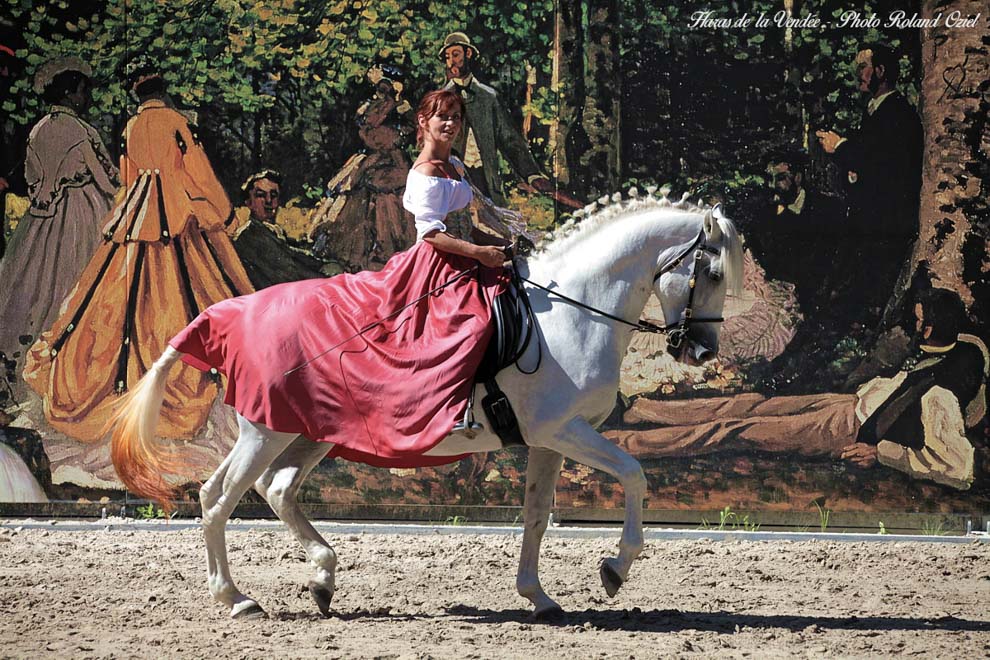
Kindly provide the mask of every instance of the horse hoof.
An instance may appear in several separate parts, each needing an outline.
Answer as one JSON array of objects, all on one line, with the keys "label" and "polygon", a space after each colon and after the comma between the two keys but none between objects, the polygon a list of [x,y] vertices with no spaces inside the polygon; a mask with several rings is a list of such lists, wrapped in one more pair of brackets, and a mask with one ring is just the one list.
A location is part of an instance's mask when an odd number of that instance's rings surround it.
[{"label": "horse hoof", "polygon": [[554,605],[534,612],[534,620],[541,622],[552,622],[561,620],[565,615],[564,610],[559,605],[555,604]]},{"label": "horse hoof", "polygon": [[331,615],[330,606],[333,594],[330,590],[323,586],[313,583],[307,585],[311,595],[316,603],[322,615],[326,618],[330,618]]},{"label": "horse hoof", "polygon": [[267,613],[257,603],[251,602],[250,604],[240,609],[235,606],[232,611],[231,616],[233,619],[242,620],[259,620],[268,618]]},{"label": "horse hoof", "polygon": [[609,597],[614,597],[622,585],[624,581],[615,570],[610,565],[607,560],[602,563],[600,570],[600,578],[603,586],[606,592]]}]

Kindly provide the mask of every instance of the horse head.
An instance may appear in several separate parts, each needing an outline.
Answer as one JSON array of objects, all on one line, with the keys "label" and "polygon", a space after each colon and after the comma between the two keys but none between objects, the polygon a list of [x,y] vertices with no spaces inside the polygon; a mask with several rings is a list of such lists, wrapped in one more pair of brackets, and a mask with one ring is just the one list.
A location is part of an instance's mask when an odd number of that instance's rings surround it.
[{"label": "horse head", "polygon": [[670,262],[659,264],[653,290],[661,303],[667,326],[677,326],[668,334],[667,349],[674,358],[691,363],[702,363],[713,359],[718,352],[724,302],[728,291],[740,292],[742,280],[742,250],[739,237],[732,222],[722,214],[720,205],[704,212],[701,229],[695,239],[679,248]]}]

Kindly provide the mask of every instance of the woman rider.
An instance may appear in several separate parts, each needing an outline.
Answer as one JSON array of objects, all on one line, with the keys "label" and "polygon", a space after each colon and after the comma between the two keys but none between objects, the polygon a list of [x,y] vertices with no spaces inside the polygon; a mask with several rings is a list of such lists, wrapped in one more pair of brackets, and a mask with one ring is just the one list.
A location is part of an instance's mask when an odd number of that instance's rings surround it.
[{"label": "woman rider", "polygon": [[247,419],[277,431],[298,433],[311,440],[334,443],[330,455],[384,467],[412,467],[453,462],[461,457],[427,457],[422,455],[448,435],[463,416],[477,371],[491,335],[491,304],[507,282],[503,248],[469,242],[468,224],[455,213],[471,201],[471,190],[450,150],[462,122],[464,107],[458,95],[447,90],[428,93],[416,113],[422,151],[409,174],[403,205],[415,216],[418,241],[411,249],[395,254],[381,270],[287,283],[212,305],[170,342],[186,363],[201,369],[215,368],[228,377],[225,400]]},{"label": "woman rider", "polygon": [[465,218],[445,223],[448,214],[466,208],[472,199],[471,187],[463,174],[464,165],[450,154],[452,145],[463,125],[464,103],[460,96],[449,90],[439,90],[427,94],[421,102],[416,114],[417,128],[417,143],[422,149],[408,176],[403,200],[404,207],[414,215],[417,229],[417,241],[424,240],[441,252],[474,258],[486,266],[498,267],[506,260],[503,248],[490,245],[477,245],[469,241],[471,225]]}]

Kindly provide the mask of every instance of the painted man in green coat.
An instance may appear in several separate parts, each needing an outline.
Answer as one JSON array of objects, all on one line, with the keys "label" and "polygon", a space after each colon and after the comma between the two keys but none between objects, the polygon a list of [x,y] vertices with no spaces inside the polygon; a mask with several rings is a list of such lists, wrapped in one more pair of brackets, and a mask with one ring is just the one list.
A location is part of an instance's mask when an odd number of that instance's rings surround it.
[{"label": "painted man in green coat", "polygon": [[438,55],[444,63],[447,82],[446,88],[459,90],[466,105],[465,125],[453,147],[461,154],[473,183],[501,207],[506,205],[498,163],[498,154],[501,153],[518,177],[542,193],[552,193],[553,185],[541,172],[530,151],[526,140],[512,123],[509,116],[500,104],[495,89],[481,83],[472,73],[471,66],[480,53],[463,32],[453,32],[446,37]]}]

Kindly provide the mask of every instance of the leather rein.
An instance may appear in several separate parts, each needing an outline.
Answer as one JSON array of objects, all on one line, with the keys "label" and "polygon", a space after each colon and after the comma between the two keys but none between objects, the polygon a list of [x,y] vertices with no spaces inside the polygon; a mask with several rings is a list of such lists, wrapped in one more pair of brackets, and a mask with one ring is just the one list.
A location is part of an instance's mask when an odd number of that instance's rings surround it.
[{"label": "leather rein", "polygon": [[[667,345],[677,350],[684,341],[690,323],[724,322],[723,317],[703,318],[694,318],[692,313],[699,260],[707,253],[718,256],[720,252],[705,243],[703,229],[691,244],[669,263],[660,269],[653,278],[654,283],[663,275],[677,268],[694,249],[694,256],[691,269],[688,301],[679,323],[662,326],[641,319],[634,323],[569,297],[559,292],[519,275],[516,267],[511,268],[511,277],[517,282],[525,282],[574,305],[633,328],[634,331],[667,335]],[[458,273],[448,280],[406,304],[387,316],[364,327],[346,339],[325,350],[284,372],[283,376],[288,376],[335,349],[360,336],[422,300],[442,290],[463,277],[479,271],[478,264]],[[536,368],[532,371],[524,371],[517,362],[526,351],[532,338],[534,329],[538,329],[533,311],[524,288],[517,285],[521,300],[529,320],[525,337],[510,359],[522,373],[534,374],[542,362],[542,353],[538,358]],[[508,253],[509,259],[514,261],[512,254]]]},{"label": "leather rein", "polygon": [[654,283],[665,274],[677,268],[694,251],[689,282],[689,290],[688,301],[679,322],[661,326],[642,319],[634,323],[569,297],[559,292],[519,275],[520,280],[524,281],[537,288],[552,294],[565,301],[584,309],[631,327],[633,331],[667,335],[667,345],[675,349],[679,348],[687,335],[689,323],[715,323],[724,322],[724,317],[694,318],[693,307],[699,261],[706,253],[718,256],[720,251],[706,244],[703,230],[701,230],[695,240],[669,263],[661,268],[652,279]]}]

